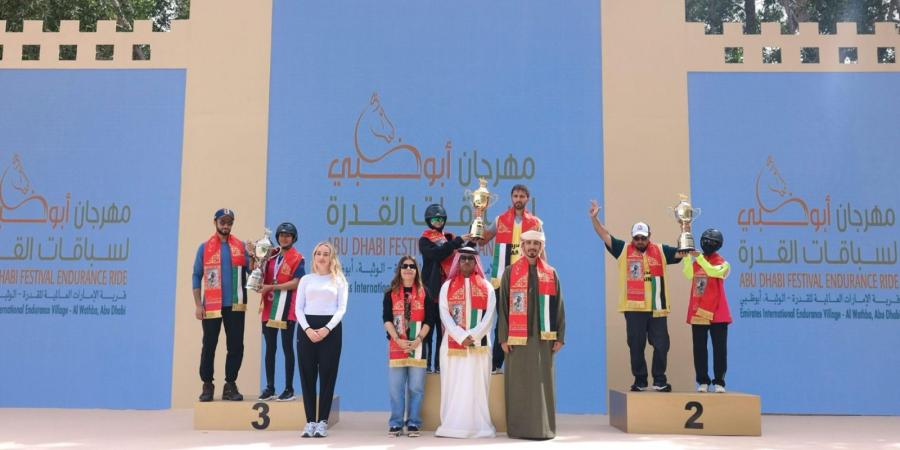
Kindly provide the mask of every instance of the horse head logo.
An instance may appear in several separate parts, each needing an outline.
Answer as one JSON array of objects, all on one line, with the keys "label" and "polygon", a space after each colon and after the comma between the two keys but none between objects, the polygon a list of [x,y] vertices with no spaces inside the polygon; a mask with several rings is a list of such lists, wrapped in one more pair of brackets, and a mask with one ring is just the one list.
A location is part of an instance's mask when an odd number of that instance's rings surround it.
[{"label": "horse head logo", "polygon": [[391,144],[395,137],[395,127],[387,115],[381,103],[377,92],[372,94],[369,103],[360,114],[357,121],[354,136],[355,145],[357,153],[365,162],[376,162],[379,158],[366,155],[360,145],[360,133],[368,133],[362,137],[382,141],[386,144]]},{"label": "horse head logo", "polygon": [[761,169],[757,177],[756,184],[756,192],[758,203],[764,210],[773,211],[777,209],[793,198],[793,194],[788,187],[787,183],[781,175],[773,157],[770,155],[767,159],[765,166]]},{"label": "horse head logo", "polygon": [[4,171],[0,179],[0,205],[7,209],[15,209],[31,198],[30,196],[34,193],[31,183],[25,172],[22,162],[18,154],[14,154],[12,162]]}]

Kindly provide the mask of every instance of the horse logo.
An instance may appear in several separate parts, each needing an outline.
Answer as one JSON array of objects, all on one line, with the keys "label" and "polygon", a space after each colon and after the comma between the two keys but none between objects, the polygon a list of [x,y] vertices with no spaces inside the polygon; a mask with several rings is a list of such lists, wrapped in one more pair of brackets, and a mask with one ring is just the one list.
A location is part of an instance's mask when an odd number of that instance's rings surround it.
[{"label": "horse logo", "polygon": [[767,158],[765,166],[760,171],[756,180],[756,196],[757,202],[762,211],[769,213],[774,213],[793,203],[800,205],[800,208],[789,208],[781,214],[791,216],[797,213],[803,219],[808,218],[808,207],[804,201],[794,195],[781,175],[773,157],[771,155]]},{"label": "horse logo", "polygon": [[370,169],[375,163],[383,163],[388,171],[395,172],[400,171],[418,174],[421,168],[421,157],[417,148],[403,143],[398,137],[395,143],[396,129],[385,110],[376,91],[370,98],[369,102],[359,115],[354,132],[354,144],[356,152],[362,162],[368,163],[365,173],[373,173]]}]

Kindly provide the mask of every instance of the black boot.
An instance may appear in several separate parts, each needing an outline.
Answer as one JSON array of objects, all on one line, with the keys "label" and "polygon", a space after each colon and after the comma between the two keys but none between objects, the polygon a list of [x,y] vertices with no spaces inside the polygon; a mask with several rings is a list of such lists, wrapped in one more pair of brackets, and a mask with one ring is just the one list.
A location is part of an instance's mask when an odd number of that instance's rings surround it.
[{"label": "black boot", "polygon": [[213,400],[214,390],[214,384],[210,382],[204,382],[202,387],[202,391],[199,397],[199,402],[209,402]]},{"label": "black boot", "polygon": [[223,389],[222,399],[228,401],[242,401],[243,397],[238,390],[237,385],[233,382],[226,382],[226,383]]}]

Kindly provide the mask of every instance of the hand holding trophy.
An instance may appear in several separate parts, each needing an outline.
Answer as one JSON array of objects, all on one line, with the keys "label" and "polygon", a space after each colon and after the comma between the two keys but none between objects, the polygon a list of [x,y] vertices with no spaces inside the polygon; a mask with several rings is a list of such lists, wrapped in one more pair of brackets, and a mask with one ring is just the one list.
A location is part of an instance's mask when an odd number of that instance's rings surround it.
[{"label": "hand holding trophy", "polygon": [[474,217],[469,230],[469,236],[475,241],[479,243],[484,239],[484,216],[489,205],[497,200],[496,195],[490,193],[487,189],[487,182],[483,177],[479,181],[480,187],[474,191],[466,191],[466,196],[471,195]]},{"label": "hand holding trophy", "polygon": [[673,212],[677,222],[680,224],[681,232],[677,240],[678,251],[692,251],[696,249],[694,237],[691,232],[691,222],[700,215],[701,211],[699,208],[693,208],[688,201],[688,197],[684,194],[680,194],[680,200],[678,204],[670,208]]},{"label": "hand holding trophy", "polygon": [[274,245],[271,240],[271,230],[265,228],[264,237],[254,242],[247,241],[247,249],[253,258],[253,270],[247,281],[246,288],[258,292],[261,290],[264,278],[266,264],[268,260],[278,255],[281,251],[281,247]]}]

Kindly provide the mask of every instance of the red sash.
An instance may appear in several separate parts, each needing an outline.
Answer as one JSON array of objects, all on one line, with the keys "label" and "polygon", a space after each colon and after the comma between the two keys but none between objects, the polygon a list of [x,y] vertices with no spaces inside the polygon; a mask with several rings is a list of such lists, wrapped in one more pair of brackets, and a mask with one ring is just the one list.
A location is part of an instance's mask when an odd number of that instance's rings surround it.
[{"label": "red sash", "polygon": [[[428,238],[429,240],[437,245],[441,245],[447,242],[446,236],[442,232],[430,228],[423,232],[422,236]],[[441,282],[445,281],[452,265],[453,259],[456,253],[455,249],[454,251],[440,262],[442,271],[441,278]]]},{"label": "red sash", "polygon": [[[424,323],[425,315],[425,290],[414,286],[408,298],[402,286],[391,291],[393,323],[399,337],[405,341],[418,335]],[[426,361],[423,357],[423,346],[421,345],[412,352],[403,351],[394,341],[389,340],[389,367],[425,367]],[[407,305],[409,309],[409,318],[406,317]]]},{"label": "red sash", "polygon": [[630,242],[626,247],[626,267],[627,271],[626,282],[626,299],[630,302],[644,302],[647,298],[645,287],[646,278],[660,277],[664,276],[663,256],[658,246],[648,242],[648,246],[644,252],[640,252]]},{"label": "red sash", "polygon": [[[203,259],[203,291],[202,300],[204,308],[204,319],[217,318],[221,317],[222,302],[221,269],[221,241],[218,234],[214,234],[205,244]],[[232,311],[246,311],[246,297],[242,295],[243,287],[240,282],[239,271],[246,263],[243,243],[233,235],[228,235],[228,243],[231,253],[232,277]],[[244,299],[243,303],[239,302]]]},{"label": "red sash", "polygon": [[[526,345],[528,333],[528,300],[529,264],[528,259],[523,257],[510,266],[509,321],[509,334],[507,342],[510,345]],[[540,316],[541,340],[556,340],[556,322],[555,317],[558,306],[555,271],[556,270],[539,257],[536,261],[538,281],[538,312]]]},{"label": "red sash", "polygon": [[[260,304],[261,320],[266,322],[267,327],[286,329],[288,321],[296,321],[293,303],[296,294],[296,290],[273,290],[266,294]],[[281,255],[282,262],[274,276],[274,284],[282,284],[292,280],[297,268],[303,259],[302,254],[292,247]],[[276,258],[267,262],[268,266],[264,282],[273,283],[273,274],[276,264]]]},{"label": "red sash", "polygon": [[[465,277],[459,272],[449,283],[447,294],[447,301],[450,315],[458,326],[466,330],[470,330],[476,327],[484,316],[486,311],[488,300],[488,292],[482,277],[473,274],[470,278],[470,297],[466,297]],[[455,341],[452,337],[448,336],[448,355],[467,355],[467,348]],[[476,342],[475,347],[481,347],[485,342]]]},{"label": "red sash", "polygon": [[[693,276],[690,303],[689,301],[687,322],[691,324],[732,323],[725,294],[723,278],[709,277],[696,260],[693,263]],[[725,263],[725,259],[717,253],[704,256],[711,265],[717,266]]]},{"label": "red sash", "polygon": [[[497,217],[495,243],[502,244],[508,244],[512,243],[513,231],[515,220],[515,209],[511,207],[505,212]],[[537,217],[528,212],[526,208],[523,212],[521,227],[521,233],[538,228],[540,223]]]}]

